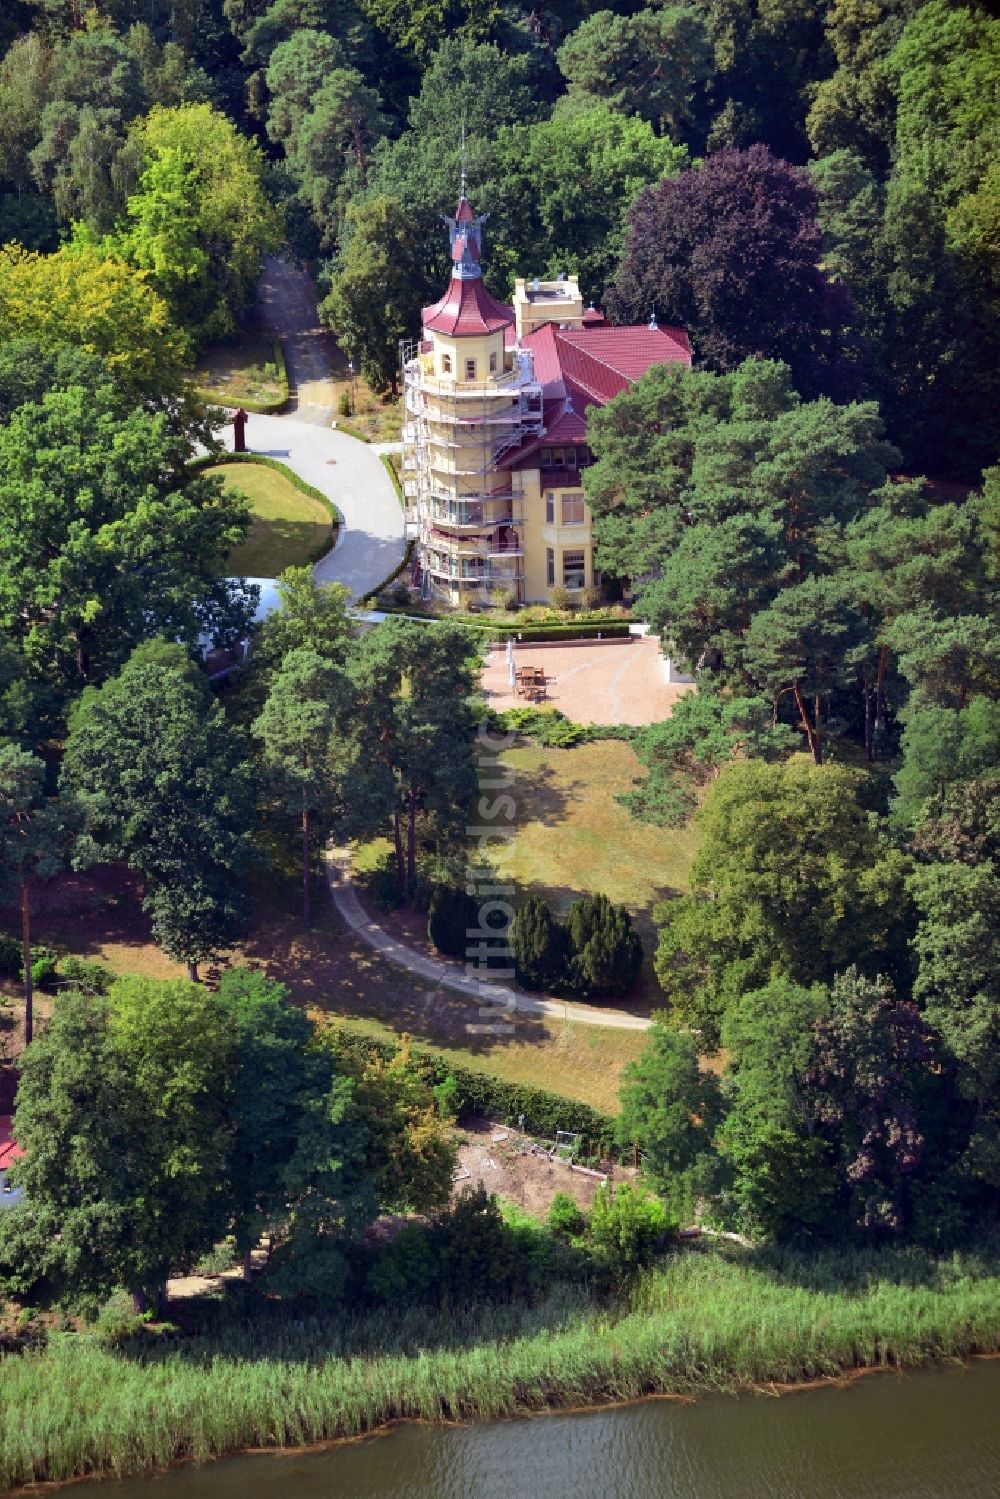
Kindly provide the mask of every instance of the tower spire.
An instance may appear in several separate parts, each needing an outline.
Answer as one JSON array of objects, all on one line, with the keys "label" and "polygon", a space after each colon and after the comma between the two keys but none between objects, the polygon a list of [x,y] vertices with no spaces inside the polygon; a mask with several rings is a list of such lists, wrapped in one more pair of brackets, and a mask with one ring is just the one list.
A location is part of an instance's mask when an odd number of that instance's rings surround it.
[{"label": "tower spire", "polygon": [[461,164],[460,197],[464,199],[466,195],[467,175],[466,132],[466,110],[463,105],[461,128]]}]

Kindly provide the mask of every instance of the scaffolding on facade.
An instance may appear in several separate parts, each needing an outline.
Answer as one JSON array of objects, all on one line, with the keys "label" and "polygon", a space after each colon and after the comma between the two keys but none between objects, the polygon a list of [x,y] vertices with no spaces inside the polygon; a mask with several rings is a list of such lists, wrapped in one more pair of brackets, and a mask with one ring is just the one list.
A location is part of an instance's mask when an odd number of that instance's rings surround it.
[{"label": "scaffolding on facade", "polygon": [[400,345],[404,406],[404,493],[408,519],[416,522],[419,535],[420,579],[422,595],[451,600],[464,590],[488,599],[498,591],[524,596],[524,497],[521,476],[497,474],[498,464],[505,455],[542,430],[542,390],[535,378],[531,352],[517,348],[509,353],[510,364],[487,384],[464,383],[435,375],[426,341]]}]

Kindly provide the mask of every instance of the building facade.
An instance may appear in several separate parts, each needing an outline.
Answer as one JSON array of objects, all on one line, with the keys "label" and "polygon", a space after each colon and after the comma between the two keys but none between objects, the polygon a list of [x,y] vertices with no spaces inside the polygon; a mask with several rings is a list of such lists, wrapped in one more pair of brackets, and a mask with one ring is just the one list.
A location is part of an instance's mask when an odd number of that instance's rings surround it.
[{"label": "building facade", "polygon": [[404,494],[419,537],[415,577],[424,596],[458,606],[476,606],[512,597],[522,602],[545,602],[554,586],[579,592],[596,584],[590,518],[580,476],[591,460],[586,438],[586,411],[624,391],[655,362],[690,362],[690,347],[684,330],[648,325],[612,329],[593,308],[585,310],[575,280],[516,282],[513,306],[497,302],[484,286],[481,264],[483,217],[475,215],[463,192],[449,227],[453,275],[442,298],[423,312],[421,340],[403,348]]}]

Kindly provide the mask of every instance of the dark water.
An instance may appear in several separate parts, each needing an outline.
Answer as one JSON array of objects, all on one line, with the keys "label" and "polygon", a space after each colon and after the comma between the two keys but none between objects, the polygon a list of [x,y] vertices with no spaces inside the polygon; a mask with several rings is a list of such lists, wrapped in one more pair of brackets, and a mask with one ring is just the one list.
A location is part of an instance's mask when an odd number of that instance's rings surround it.
[{"label": "dark water", "polygon": [[846,1387],[774,1397],[712,1398],[691,1406],[658,1401],[578,1416],[544,1417],[464,1428],[400,1427],[387,1435],[313,1454],[243,1457],[200,1468],[178,1469],[158,1479],[105,1484],[88,1491],[103,1499],[430,1499],[996,1499],[1000,1494],[1000,1361],[982,1361],[960,1368],[870,1376]]}]

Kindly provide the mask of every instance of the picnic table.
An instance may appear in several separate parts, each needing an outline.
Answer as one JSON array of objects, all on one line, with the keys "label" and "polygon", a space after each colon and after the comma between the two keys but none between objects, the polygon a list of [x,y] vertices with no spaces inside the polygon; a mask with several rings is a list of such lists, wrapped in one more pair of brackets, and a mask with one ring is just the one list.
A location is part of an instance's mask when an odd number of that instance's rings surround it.
[{"label": "picnic table", "polygon": [[544,698],[546,679],[543,667],[527,666],[517,669],[517,679],[516,692],[536,701]]}]

